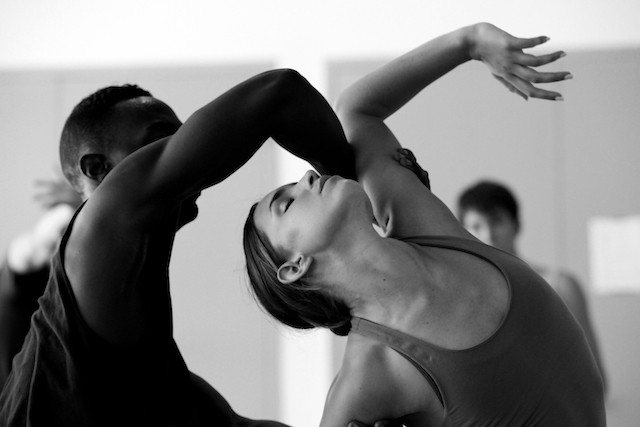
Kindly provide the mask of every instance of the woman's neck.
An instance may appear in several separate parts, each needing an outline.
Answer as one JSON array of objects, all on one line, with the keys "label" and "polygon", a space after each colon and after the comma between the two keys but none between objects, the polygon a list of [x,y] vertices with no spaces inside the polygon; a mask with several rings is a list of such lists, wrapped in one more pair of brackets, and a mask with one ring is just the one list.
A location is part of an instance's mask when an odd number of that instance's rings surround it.
[{"label": "woman's neck", "polygon": [[428,295],[426,284],[433,283],[433,273],[429,267],[435,264],[429,261],[428,255],[423,248],[391,238],[379,238],[359,250],[349,258],[341,258],[341,266],[335,270],[340,272],[335,283],[335,293],[343,299],[351,309],[353,315],[386,324],[395,324],[402,321],[401,318],[425,306]]}]

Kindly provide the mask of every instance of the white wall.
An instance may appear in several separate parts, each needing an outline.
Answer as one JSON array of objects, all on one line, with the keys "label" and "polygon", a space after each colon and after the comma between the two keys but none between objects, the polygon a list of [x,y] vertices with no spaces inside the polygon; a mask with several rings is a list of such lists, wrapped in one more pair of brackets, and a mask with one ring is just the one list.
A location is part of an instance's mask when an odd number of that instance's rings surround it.
[{"label": "white wall", "polygon": [[520,0],[450,0],[438,2],[421,0],[382,1],[378,0],[239,0],[235,1],[189,0],[115,0],[107,1],[65,0],[5,0],[0,3],[0,68],[79,67],[170,65],[246,60],[275,60],[284,66],[315,64],[320,57],[333,59],[393,55],[443,32],[478,21],[488,21],[523,36],[549,35],[556,46],[565,48],[627,47],[640,44],[640,30],[636,22],[640,14],[640,2],[633,0],[540,0],[533,3]]}]

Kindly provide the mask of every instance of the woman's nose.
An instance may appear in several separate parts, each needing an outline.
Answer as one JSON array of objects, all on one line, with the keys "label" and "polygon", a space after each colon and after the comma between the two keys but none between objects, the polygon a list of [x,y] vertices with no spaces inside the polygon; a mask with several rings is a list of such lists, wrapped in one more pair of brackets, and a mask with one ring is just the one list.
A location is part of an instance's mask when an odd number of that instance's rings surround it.
[{"label": "woman's nose", "polygon": [[303,177],[300,182],[307,188],[310,189],[317,178],[319,176],[314,171],[310,170],[308,171],[307,171]]}]

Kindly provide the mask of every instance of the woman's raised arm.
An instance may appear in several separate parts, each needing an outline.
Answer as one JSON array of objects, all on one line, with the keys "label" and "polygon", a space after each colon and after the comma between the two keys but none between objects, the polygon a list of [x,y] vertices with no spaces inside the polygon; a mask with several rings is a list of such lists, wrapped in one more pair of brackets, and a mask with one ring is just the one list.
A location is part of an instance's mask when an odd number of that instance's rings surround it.
[{"label": "woman's raised arm", "polygon": [[562,98],[559,93],[538,88],[534,84],[560,81],[571,77],[568,72],[537,72],[534,67],[550,63],[564,56],[563,51],[540,56],[523,53],[522,49],[533,47],[548,41],[548,37],[522,38],[514,37],[490,24],[482,23],[462,28],[429,41],[367,75],[345,90],[335,107],[356,157],[356,173],[372,201],[376,219],[388,236],[397,237],[421,234],[446,234],[467,235],[450,211],[408,169],[401,167],[394,158],[401,145],[384,121],[430,84],[458,66],[472,59],[482,61],[497,78],[510,90],[522,96],[558,100]]}]

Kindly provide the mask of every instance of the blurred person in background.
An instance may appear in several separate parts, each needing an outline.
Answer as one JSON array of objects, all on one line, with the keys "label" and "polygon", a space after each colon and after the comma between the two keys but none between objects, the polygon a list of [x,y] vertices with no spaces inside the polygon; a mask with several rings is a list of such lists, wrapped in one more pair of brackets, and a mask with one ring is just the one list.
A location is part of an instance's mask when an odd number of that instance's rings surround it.
[{"label": "blurred person in background", "polygon": [[[506,185],[491,180],[482,180],[464,189],[458,198],[457,209],[457,215],[459,220],[467,230],[480,240],[485,243],[520,257],[516,242],[522,228],[520,217],[520,206],[514,194]],[[581,285],[575,276],[569,272],[558,268],[550,268],[542,265],[532,264],[532,268],[545,279],[564,301],[582,328],[602,376],[605,389],[607,384],[605,372],[597,339],[592,324],[586,295]]]},{"label": "blurred person in background", "polygon": [[0,267],[0,391],[10,372],[13,358],[20,350],[29,327],[31,317],[38,307],[38,299],[43,293],[49,277],[51,257],[55,251],[62,235],[75,211],[81,203],[81,198],[60,174],[59,178],[36,180],[36,189],[35,200],[45,211],[32,228],[17,235],[10,241]]}]

